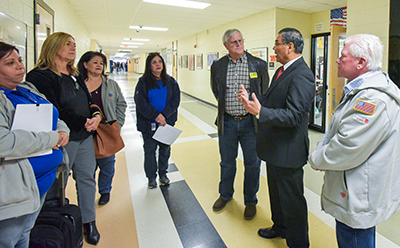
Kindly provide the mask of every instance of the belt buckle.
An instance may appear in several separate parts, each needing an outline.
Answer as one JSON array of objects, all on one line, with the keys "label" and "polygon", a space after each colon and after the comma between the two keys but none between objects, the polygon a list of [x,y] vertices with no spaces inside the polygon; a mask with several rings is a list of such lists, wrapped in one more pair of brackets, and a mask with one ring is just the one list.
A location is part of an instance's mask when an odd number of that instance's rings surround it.
[{"label": "belt buckle", "polygon": [[247,118],[249,116],[247,115],[243,116],[236,116],[233,118],[237,121],[241,121]]}]

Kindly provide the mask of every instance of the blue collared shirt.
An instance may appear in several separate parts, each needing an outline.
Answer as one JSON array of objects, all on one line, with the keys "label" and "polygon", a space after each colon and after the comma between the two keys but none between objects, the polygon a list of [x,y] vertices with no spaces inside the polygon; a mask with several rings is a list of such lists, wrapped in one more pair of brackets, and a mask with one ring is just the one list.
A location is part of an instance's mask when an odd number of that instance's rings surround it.
[{"label": "blue collared shirt", "polygon": [[348,83],[344,86],[344,91],[346,96],[350,91],[351,91],[356,88],[360,87],[371,75],[379,71],[377,70],[372,70],[370,71],[365,73],[359,76]]},{"label": "blue collared shirt", "polygon": [[[42,195],[49,190],[53,183],[56,176],[56,170],[58,166],[62,161],[63,157],[62,150],[53,150],[53,153],[51,154],[28,158],[31,164],[34,171],[40,195]],[[19,104],[49,104],[49,102],[44,98],[33,93],[28,89],[17,85],[16,90],[6,89],[0,86],[0,90],[3,90],[5,95],[15,108]],[[59,114],[57,109],[53,105],[53,122],[52,129],[56,131],[58,119]]]}]

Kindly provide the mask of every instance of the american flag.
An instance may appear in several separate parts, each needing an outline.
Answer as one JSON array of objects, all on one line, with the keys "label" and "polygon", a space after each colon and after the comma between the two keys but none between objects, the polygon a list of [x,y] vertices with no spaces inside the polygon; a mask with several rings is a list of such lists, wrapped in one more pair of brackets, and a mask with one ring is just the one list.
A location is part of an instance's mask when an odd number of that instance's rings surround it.
[{"label": "american flag", "polygon": [[331,17],[330,24],[340,26],[347,27],[347,6],[344,7],[331,10]]},{"label": "american flag", "polygon": [[371,103],[366,102],[360,99],[357,99],[355,105],[354,104],[354,109],[367,114],[372,115],[373,115],[376,108],[376,105]]}]

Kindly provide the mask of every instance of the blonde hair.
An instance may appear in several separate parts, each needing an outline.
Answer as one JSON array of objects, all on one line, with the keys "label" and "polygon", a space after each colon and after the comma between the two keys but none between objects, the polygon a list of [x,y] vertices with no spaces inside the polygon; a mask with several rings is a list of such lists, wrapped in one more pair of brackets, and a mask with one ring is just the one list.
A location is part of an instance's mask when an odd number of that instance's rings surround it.
[{"label": "blonde hair", "polygon": [[[70,38],[74,40],[74,38],[70,34],[62,32],[56,32],[47,37],[42,46],[41,52],[35,66],[40,69],[49,69],[58,75],[61,76],[60,72],[57,68],[55,61],[56,54],[62,47],[66,45]],[[75,58],[67,63],[67,68],[68,72],[72,75],[77,75],[76,69],[74,66],[74,62]]]}]

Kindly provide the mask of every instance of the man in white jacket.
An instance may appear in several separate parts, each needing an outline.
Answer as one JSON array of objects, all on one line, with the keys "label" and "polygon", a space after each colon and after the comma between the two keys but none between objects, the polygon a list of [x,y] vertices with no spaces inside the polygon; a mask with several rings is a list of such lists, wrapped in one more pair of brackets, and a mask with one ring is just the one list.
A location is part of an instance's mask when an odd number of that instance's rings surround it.
[{"label": "man in white jacket", "polygon": [[336,219],[336,234],[339,247],[361,247],[366,248],[375,247],[375,226],[379,223],[385,221],[400,208],[400,154],[398,150],[400,146],[400,91],[397,87],[389,78],[387,74],[379,71],[382,65],[383,46],[378,37],[366,34],[359,34],[347,38],[340,57],[337,61],[338,67],[338,75],[350,80],[344,88],[344,95],[332,116],[329,128],[324,137],[319,143],[315,151],[310,154],[309,163],[315,169],[325,171],[324,182],[321,197],[322,209]]}]

